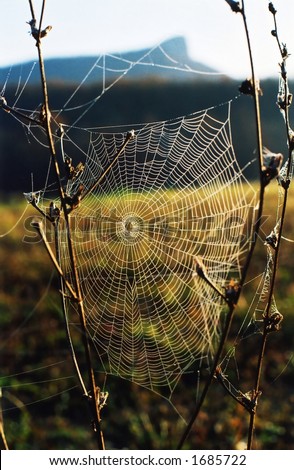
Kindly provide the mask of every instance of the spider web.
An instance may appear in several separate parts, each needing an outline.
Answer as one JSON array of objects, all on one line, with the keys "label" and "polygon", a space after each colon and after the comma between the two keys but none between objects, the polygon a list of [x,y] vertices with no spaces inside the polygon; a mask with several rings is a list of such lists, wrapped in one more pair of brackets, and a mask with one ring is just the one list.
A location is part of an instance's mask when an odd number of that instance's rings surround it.
[{"label": "spider web", "polygon": [[[226,119],[216,118],[216,107],[172,120],[135,126],[132,139],[128,131],[116,132],[87,129],[75,129],[75,139],[85,143],[86,148],[75,146],[85,158],[83,172],[67,182],[66,193],[73,200],[82,187],[83,201],[71,212],[71,221],[89,333],[93,340],[105,371],[132,381],[170,397],[182,374],[194,371],[205,359],[209,363],[214,354],[221,332],[221,316],[225,309],[223,298],[211,285],[195,273],[195,262],[200,259],[211,283],[221,292],[231,278],[239,278],[242,260],[249,246],[251,233],[250,214],[256,204],[254,190],[245,178],[236,160],[231,140],[230,119],[231,103],[226,103]],[[70,263],[66,246],[66,234],[61,224],[59,236],[62,268],[71,281]],[[65,148],[73,149],[72,128],[64,126],[64,133],[61,142],[63,156],[68,155]]]},{"label": "spider web", "polygon": [[[230,122],[231,102],[170,120],[129,126],[101,128],[80,128],[76,126],[101,97],[136,67],[162,67],[171,71],[198,72],[172,58],[161,45],[136,60],[127,60],[116,57],[118,66],[114,69],[108,66],[108,56],[100,56],[58,112],[54,112],[55,142],[64,163],[68,160],[83,163],[79,172],[65,176],[65,190],[69,200],[73,201],[81,195],[82,201],[70,214],[74,244],[89,333],[94,342],[104,371],[131,381],[170,397],[182,374],[194,372],[204,365],[209,366],[219,342],[226,306],[220,294],[233,277],[239,279],[243,261],[250,244],[252,232],[252,212],[256,205],[256,195],[237,162],[232,143]],[[101,90],[86,103],[77,105],[80,87],[86,84],[91,74],[102,73]],[[62,268],[67,278],[72,282],[72,276],[64,227],[61,220],[59,227],[59,246]],[[53,201],[55,188],[47,180],[43,191],[26,195],[29,201],[37,195],[39,208],[48,213],[48,199]],[[27,124],[17,115],[12,115],[26,127],[30,136],[47,148],[47,140],[43,129],[33,123]],[[209,283],[196,274],[195,265],[199,261],[203,264]],[[68,115],[71,111],[79,113],[72,124],[60,126],[55,120],[69,122]],[[39,106],[29,114],[32,120],[40,116]],[[75,310],[75,304],[67,300],[68,308]],[[28,79],[23,86],[17,85],[22,95]]]}]

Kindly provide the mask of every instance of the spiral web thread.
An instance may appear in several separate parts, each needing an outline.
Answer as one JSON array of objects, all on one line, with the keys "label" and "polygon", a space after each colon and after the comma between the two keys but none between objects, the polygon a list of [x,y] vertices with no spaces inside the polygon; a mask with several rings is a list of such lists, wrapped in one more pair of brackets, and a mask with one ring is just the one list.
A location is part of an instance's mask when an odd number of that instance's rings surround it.
[{"label": "spiral web thread", "polygon": [[[80,204],[70,215],[89,333],[95,343],[103,368],[107,373],[119,376],[169,396],[183,373],[193,372],[204,361],[209,363],[214,354],[221,331],[220,318],[225,309],[224,301],[214,288],[195,273],[195,259],[200,260],[210,281],[221,291],[232,278],[239,278],[242,261],[250,243],[252,211],[256,203],[254,190],[245,178],[236,160],[231,140],[230,119],[231,103],[226,103],[226,119],[217,119],[217,107],[172,120],[135,126],[134,134],[118,157],[128,132],[103,132],[93,129],[75,129],[75,141],[83,142],[85,147],[76,145],[64,126],[63,153],[68,148],[85,157],[83,173],[68,181],[66,191],[73,198],[81,189],[85,195]],[[67,277],[71,280],[70,263],[66,246],[66,237],[61,223],[59,235],[62,267]]]}]

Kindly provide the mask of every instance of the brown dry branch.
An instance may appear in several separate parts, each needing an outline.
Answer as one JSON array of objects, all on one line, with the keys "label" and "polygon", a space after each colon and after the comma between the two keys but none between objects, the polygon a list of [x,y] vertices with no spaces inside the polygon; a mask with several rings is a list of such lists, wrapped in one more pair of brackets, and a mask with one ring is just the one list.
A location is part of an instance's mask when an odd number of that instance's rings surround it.
[{"label": "brown dry branch", "polygon": [[[75,251],[71,233],[71,228],[67,197],[64,192],[61,180],[59,166],[56,154],[53,136],[51,126],[51,116],[44,62],[42,51],[42,39],[46,37],[51,28],[42,29],[42,24],[46,1],[43,0],[39,24],[36,28],[37,22],[34,10],[33,1],[29,0],[30,9],[32,18],[29,23],[32,29],[32,35],[36,41],[36,45],[38,52],[39,63],[43,96],[43,117],[42,124],[46,132],[49,148],[51,161],[52,161],[59,193],[60,202],[61,206],[60,211],[60,217],[63,216],[66,225],[67,243],[73,281],[73,285],[69,288],[69,283],[65,280],[57,259],[55,259],[48,249],[48,245],[41,230],[41,226],[37,224],[37,228],[42,238],[48,252],[57,270],[61,280],[61,284],[65,283],[67,288],[75,299],[77,305],[81,327],[85,358],[87,366],[88,386],[82,385],[83,392],[86,396],[88,400],[92,417],[93,427],[97,440],[98,449],[105,449],[104,439],[100,424],[100,390],[96,383],[92,362],[89,338],[87,333],[84,307],[76,261]],[[73,358],[79,379],[81,380],[80,373],[75,356]],[[75,353],[72,349],[72,344],[70,344],[72,353]],[[46,34],[42,34],[45,30]],[[55,219],[52,223],[56,223]],[[89,392],[87,391],[89,386]]]},{"label": "brown dry branch", "polygon": [[0,434],[1,440],[0,449],[7,450],[9,449],[6,437],[4,428],[4,424],[2,410],[2,389],[0,386]]},{"label": "brown dry branch", "polygon": [[[278,179],[284,190],[284,194],[280,219],[279,230],[274,232],[274,246],[272,242],[272,237],[267,237],[266,243],[273,249],[273,258],[271,279],[267,301],[267,306],[263,316],[263,324],[262,337],[258,357],[258,361],[254,386],[254,393],[255,405],[250,412],[250,421],[248,433],[247,448],[251,450],[254,434],[257,404],[257,398],[261,393],[260,389],[262,376],[262,371],[268,337],[269,333],[279,330],[283,317],[279,312],[272,313],[271,309],[275,287],[280,249],[286,210],[290,183],[290,174],[292,163],[294,146],[293,135],[289,121],[289,110],[292,100],[292,96],[289,92],[288,80],[286,66],[286,62],[289,55],[286,46],[280,42],[279,37],[276,19],[276,15],[277,11],[271,1],[269,4],[269,12],[273,15],[274,23],[274,29],[271,33],[276,39],[281,56],[280,70],[281,76],[281,86],[277,103],[284,118],[288,144],[288,153],[287,170],[285,178]],[[276,173],[275,177],[280,177]]]}]

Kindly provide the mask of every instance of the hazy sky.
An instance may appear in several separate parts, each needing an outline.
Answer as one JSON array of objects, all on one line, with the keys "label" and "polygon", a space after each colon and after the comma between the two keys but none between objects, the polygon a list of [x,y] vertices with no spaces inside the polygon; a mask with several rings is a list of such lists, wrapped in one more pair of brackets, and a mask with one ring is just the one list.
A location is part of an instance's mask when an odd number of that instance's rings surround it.
[{"label": "hazy sky", "polygon": [[[48,0],[43,26],[52,25],[53,29],[48,37],[43,41],[45,57],[85,55],[97,55],[102,52],[119,52],[153,46],[162,41],[180,34],[186,38],[189,54],[192,59],[200,61],[236,78],[246,78],[249,74],[249,63],[241,15],[233,13],[225,0]],[[33,41],[29,34],[29,26],[25,23],[31,19],[28,0],[0,0],[1,10],[0,51],[0,66],[16,64],[23,61],[36,58],[36,49]],[[273,27],[272,16],[268,11],[268,0],[245,0],[246,14],[252,39],[253,51],[259,78],[278,75],[278,64],[280,57],[276,43],[270,32]],[[288,61],[289,78],[294,78],[294,34],[293,30],[294,12],[294,0],[273,0],[277,13],[281,41],[286,42],[289,52],[293,54]],[[41,0],[34,0],[36,13],[40,12]]]}]

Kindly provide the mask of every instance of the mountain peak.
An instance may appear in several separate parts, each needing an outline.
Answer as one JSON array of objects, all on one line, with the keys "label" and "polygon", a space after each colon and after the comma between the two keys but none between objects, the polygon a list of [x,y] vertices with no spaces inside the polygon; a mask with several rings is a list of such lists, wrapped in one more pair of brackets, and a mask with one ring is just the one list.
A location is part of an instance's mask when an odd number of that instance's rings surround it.
[{"label": "mountain peak", "polygon": [[162,43],[161,44],[161,45],[167,53],[172,55],[174,59],[181,59],[185,58],[188,60],[190,60],[188,56],[187,49],[186,41],[184,37],[180,36],[179,36],[168,39]]}]

